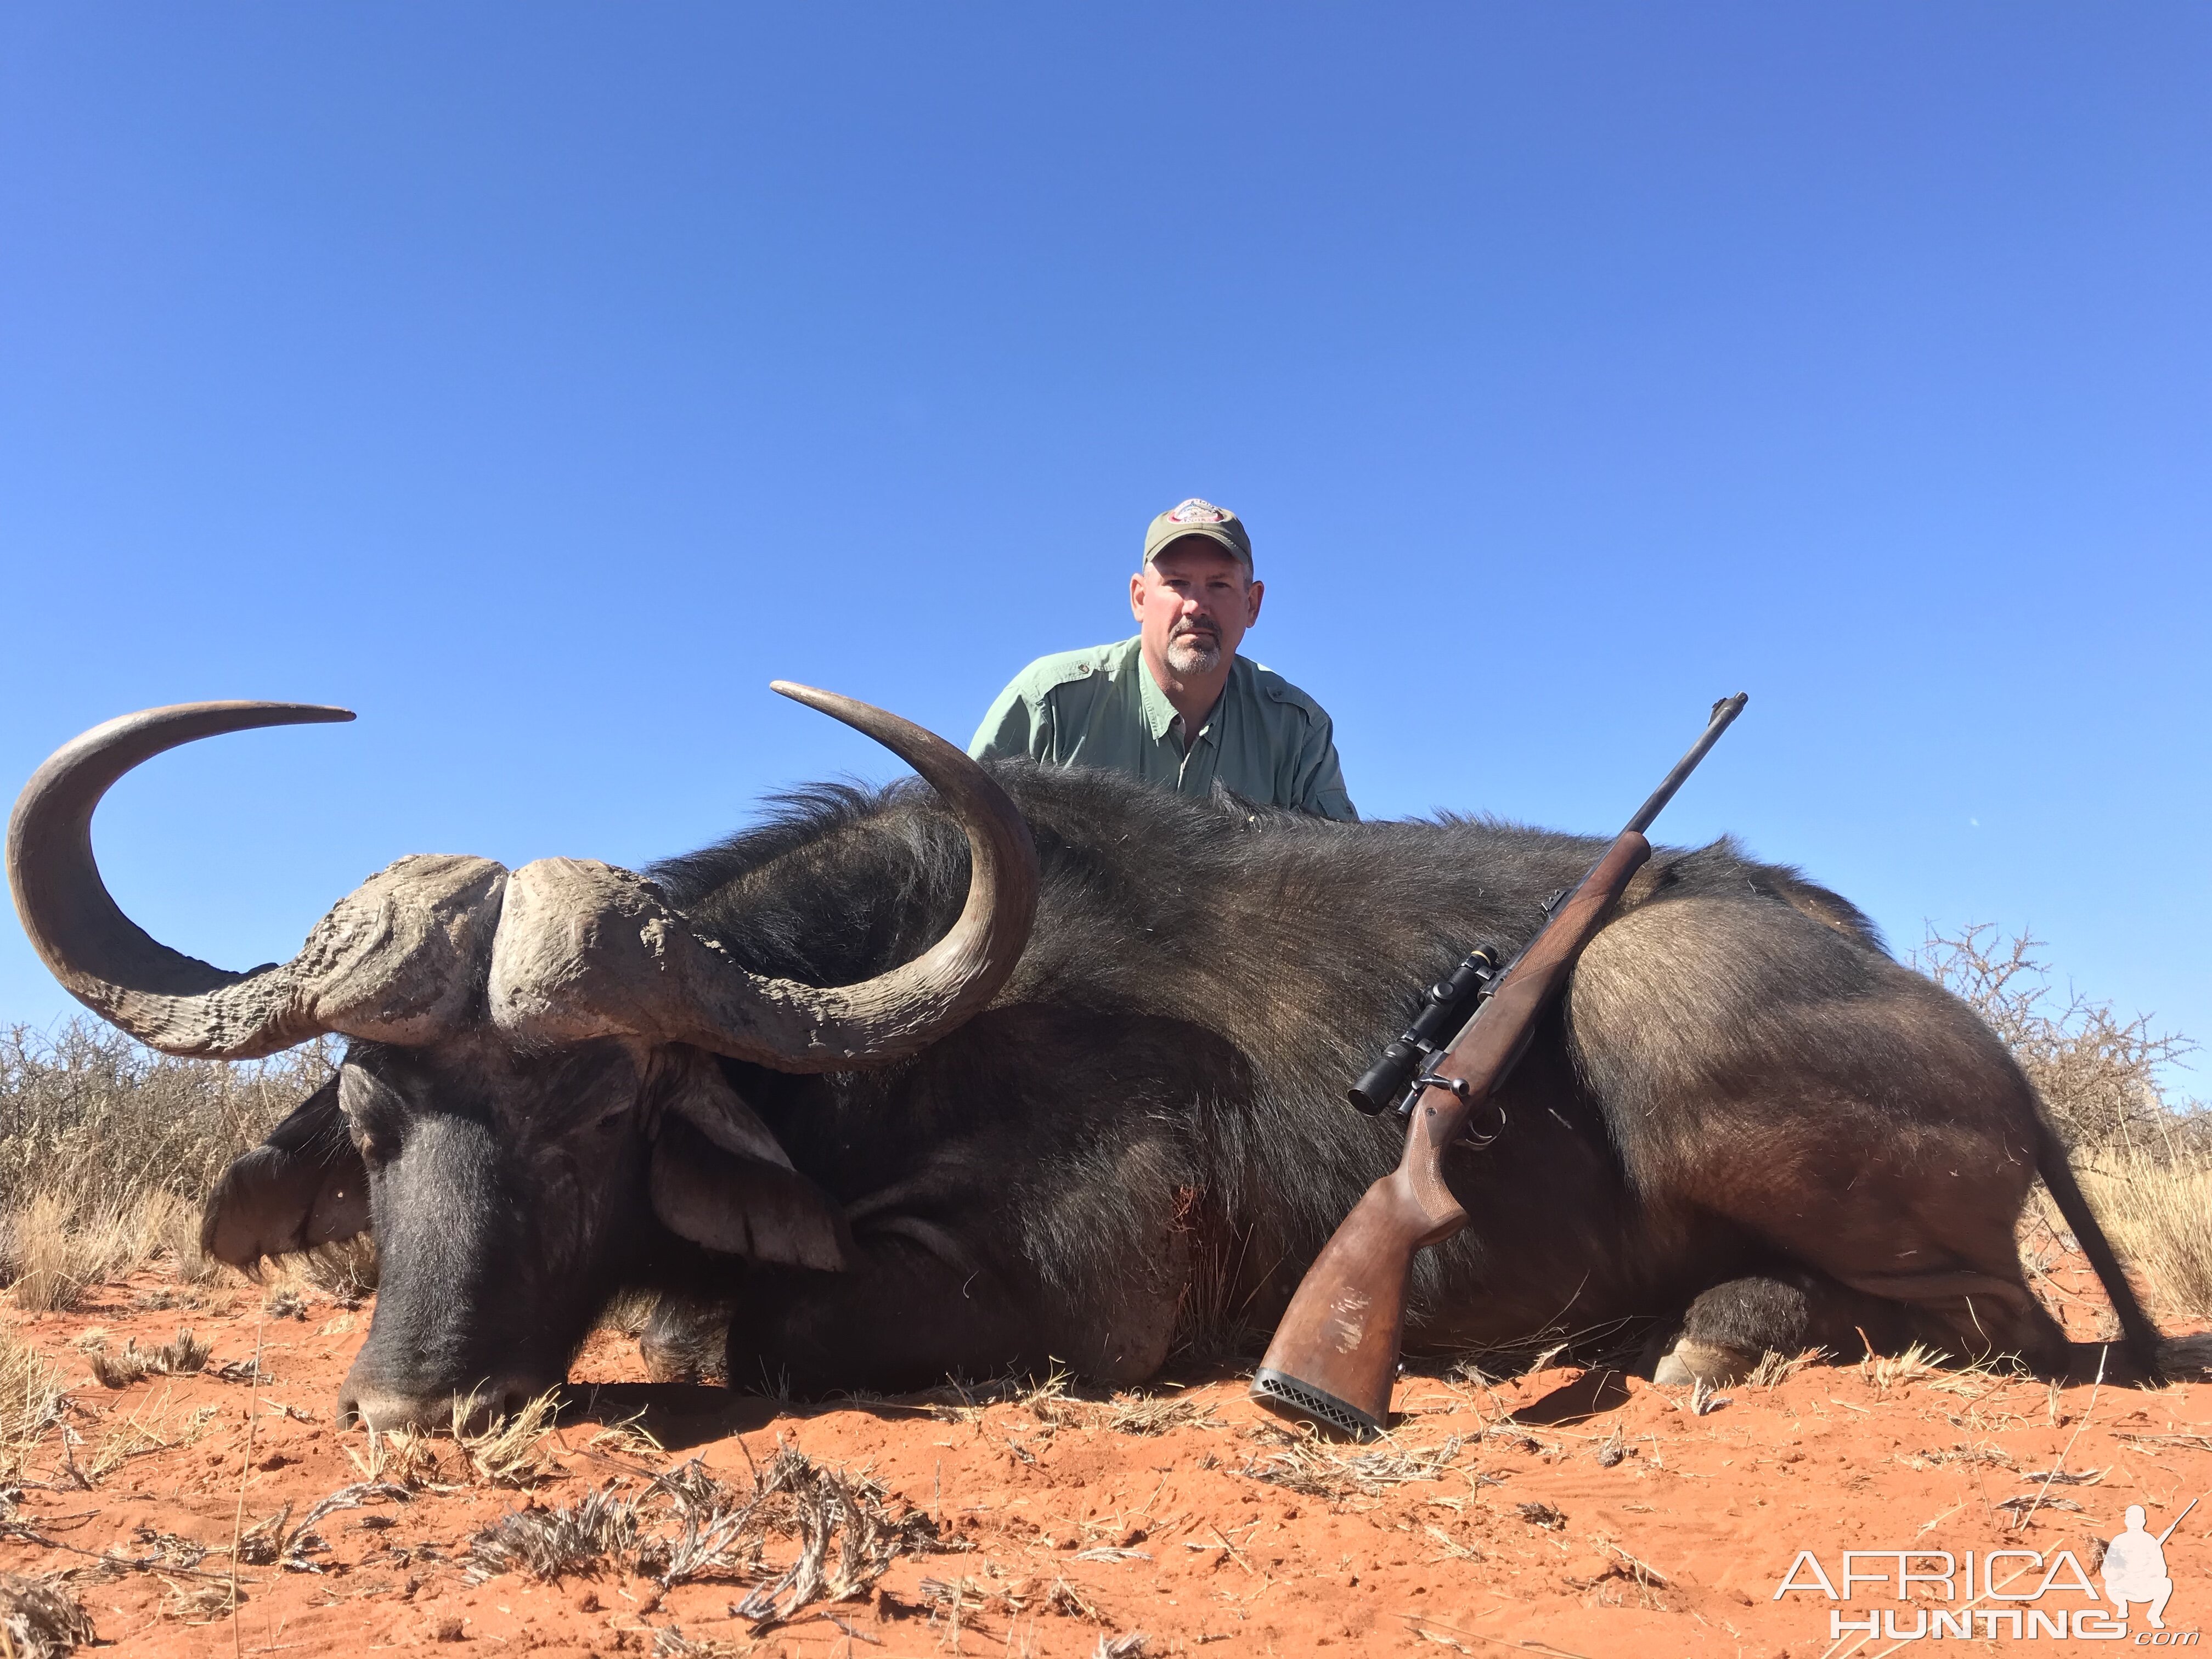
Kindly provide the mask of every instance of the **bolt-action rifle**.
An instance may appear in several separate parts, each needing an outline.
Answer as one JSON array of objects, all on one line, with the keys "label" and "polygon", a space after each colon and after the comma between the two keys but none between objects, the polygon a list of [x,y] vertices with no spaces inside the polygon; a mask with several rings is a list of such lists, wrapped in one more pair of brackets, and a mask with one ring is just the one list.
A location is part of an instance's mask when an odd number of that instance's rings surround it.
[{"label": "bolt-action rifle", "polygon": [[[1444,1152],[1464,1137],[1486,1146],[1504,1123],[1494,1097],[1525,1048],[1540,1016],[1559,994],[1577,956],[1652,851],[1644,833],[1748,700],[1740,694],[1715,704],[1708,727],[1578,884],[1553,895],[1544,907],[1547,921],[1521,953],[1501,971],[1489,951],[1471,951],[1451,977],[1426,991],[1422,1015],[1349,1091],[1353,1105],[1378,1113],[1402,1092],[1397,1110],[1408,1121],[1405,1149],[1397,1168],[1371,1185],[1309,1268],[1280,1322],[1252,1385],[1252,1397],[1273,1409],[1364,1440],[1384,1431],[1403,1334],[1406,1290],[1414,1254],[1458,1232],[1468,1218],[1447,1186],[1443,1167]],[[1437,1041],[1471,998],[1476,1006],[1447,1048]],[[1497,1120],[1492,1133],[1471,1134],[1479,1114]]]}]

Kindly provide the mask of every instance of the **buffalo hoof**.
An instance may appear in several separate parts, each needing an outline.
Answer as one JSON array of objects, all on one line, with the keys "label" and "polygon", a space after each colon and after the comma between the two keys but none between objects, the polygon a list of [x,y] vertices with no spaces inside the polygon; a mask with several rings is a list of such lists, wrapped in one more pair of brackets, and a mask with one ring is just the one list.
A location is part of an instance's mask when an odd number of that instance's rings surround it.
[{"label": "buffalo hoof", "polygon": [[1657,1361],[1653,1369],[1652,1381],[1658,1385],[1689,1386],[1702,1382],[1710,1387],[1723,1387],[1741,1381],[1755,1369],[1763,1356],[1729,1347],[1704,1344],[1684,1339]]}]

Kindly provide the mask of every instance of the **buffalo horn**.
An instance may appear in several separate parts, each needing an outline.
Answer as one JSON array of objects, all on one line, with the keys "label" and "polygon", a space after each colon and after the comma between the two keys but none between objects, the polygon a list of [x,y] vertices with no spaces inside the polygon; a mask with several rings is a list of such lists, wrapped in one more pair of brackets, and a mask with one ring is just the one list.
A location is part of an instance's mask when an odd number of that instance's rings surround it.
[{"label": "buffalo horn", "polygon": [[324,918],[294,960],[236,974],[185,956],[155,940],[125,916],[105,888],[91,848],[90,820],[105,792],[131,769],[169,749],[208,736],[272,726],[351,720],[343,708],[273,702],[213,702],[138,711],[92,729],[55,752],[25,787],[12,814],[7,845],[8,875],[19,916],[35,949],[58,981],[87,1007],[155,1049],[179,1055],[240,1060],[269,1054],[329,1030],[394,1042],[423,1041],[456,1025],[479,990],[506,871],[485,860],[441,857],[405,858],[370,879]]},{"label": "buffalo horn", "polygon": [[749,973],[672,911],[653,883],[607,864],[554,858],[524,866],[510,878],[489,974],[489,1004],[494,1023],[518,1038],[554,1044],[617,1035],[684,1042],[785,1072],[817,1073],[887,1062],[917,1051],[985,1007],[1009,976],[1025,947],[1038,896],[1037,858],[1024,820],[988,773],[963,752],[914,723],[852,698],[779,681],[773,689],[872,736],[915,769],[951,806],[968,837],[972,870],[964,908],[947,934],[915,960],[860,984],[826,988]]}]

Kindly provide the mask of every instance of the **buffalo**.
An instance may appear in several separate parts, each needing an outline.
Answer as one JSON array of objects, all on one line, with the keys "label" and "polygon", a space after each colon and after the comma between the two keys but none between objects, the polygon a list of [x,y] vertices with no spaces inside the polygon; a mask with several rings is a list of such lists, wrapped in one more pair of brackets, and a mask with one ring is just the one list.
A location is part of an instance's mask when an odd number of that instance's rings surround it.
[{"label": "buffalo", "polygon": [[[1139,1383],[1181,1350],[1236,1351],[1270,1324],[1330,1231],[1397,1152],[1397,1126],[1349,1110],[1342,1087],[1407,1021],[1419,989],[1477,944],[1517,950],[1604,843],[1485,818],[1334,823],[1217,796],[1193,801],[1104,773],[980,764],[909,722],[852,700],[782,684],[777,689],[872,736],[921,774],[881,790],[824,786],[785,798],[760,825],[641,875],[592,861],[403,858],[337,904],[289,963],[230,974],[158,945],[113,905],[92,858],[88,822],[105,789],[152,754],[220,732],[350,716],[295,704],[199,703],[125,716],[67,744],[27,786],[10,826],[9,874],[27,933],[63,984],[99,1015],[165,1053],[240,1059],[333,1032],[349,1039],[337,1075],[226,1172],[204,1214],[204,1247],[235,1265],[371,1231],[382,1274],[370,1332],[343,1389],[341,1414],[380,1426],[446,1421],[457,1399],[496,1412],[554,1384],[611,1297],[638,1289],[726,1308],[731,1383],[811,1396],[1060,1365],[1104,1382]],[[1472,1225],[1418,1261],[1406,1331],[1414,1352],[1495,1350],[1547,1340],[1636,1340],[1662,1381],[1727,1380],[1768,1352],[1909,1343],[2064,1373],[2069,1345],[2023,1280],[2014,1229],[2039,1172],[2098,1269],[2141,1370],[2154,1371],[2157,1344],[2020,1068],[1965,1004],[1892,958],[1869,921],[1839,896],[1726,842],[1657,852],[1597,935],[1499,1097],[1507,1131],[1446,1165]]]}]

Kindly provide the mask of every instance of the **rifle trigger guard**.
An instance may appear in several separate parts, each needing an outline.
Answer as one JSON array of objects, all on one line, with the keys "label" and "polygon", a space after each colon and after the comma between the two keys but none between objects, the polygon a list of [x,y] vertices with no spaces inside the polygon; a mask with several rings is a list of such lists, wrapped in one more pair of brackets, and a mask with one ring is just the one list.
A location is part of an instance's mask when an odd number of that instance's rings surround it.
[{"label": "rifle trigger guard", "polygon": [[[1452,1094],[1464,1104],[1469,1102],[1471,1090],[1468,1079],[1439,1075],[1430,1070],[1414,1079],[1411,1098],[1418,1099],[1421,1092],[1430,1087],[1440,1088]],[[1487,1134],[1480,1134],[1463,1127],[1458,1139],[1475,1150],[1486,1148],[1496,1140],[1507,1127],[1507,1115],[1493,1098],[1486,1102],[1496,1114],[1498,1120],[1498,1129]]]}]

